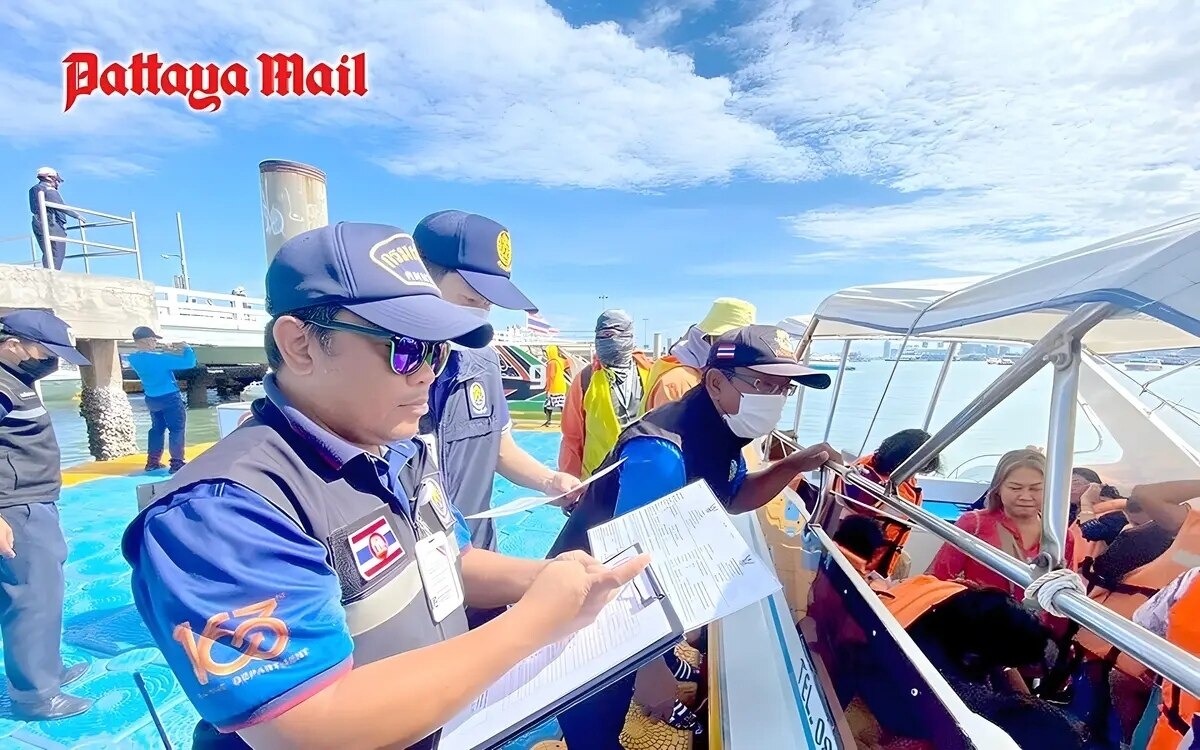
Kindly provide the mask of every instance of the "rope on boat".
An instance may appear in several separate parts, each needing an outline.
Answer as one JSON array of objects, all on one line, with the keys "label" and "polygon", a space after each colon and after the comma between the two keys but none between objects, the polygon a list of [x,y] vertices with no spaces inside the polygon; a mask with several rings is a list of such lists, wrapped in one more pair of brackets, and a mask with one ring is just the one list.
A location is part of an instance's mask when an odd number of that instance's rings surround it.
[{"label": "rope on boat", "polygon": [[1025,597],[1036,600],[1040,607],[1048,613],[1056,617],[1067,618],[1070,616],[1056,608],[1054,598],[1064,590],[1072,590],[1082,595],[1086,595],[1086,590],[1080,576],[1075,572],[1069,569],[1064,568],[1051,571],[1032,581],[1025,589]]}]

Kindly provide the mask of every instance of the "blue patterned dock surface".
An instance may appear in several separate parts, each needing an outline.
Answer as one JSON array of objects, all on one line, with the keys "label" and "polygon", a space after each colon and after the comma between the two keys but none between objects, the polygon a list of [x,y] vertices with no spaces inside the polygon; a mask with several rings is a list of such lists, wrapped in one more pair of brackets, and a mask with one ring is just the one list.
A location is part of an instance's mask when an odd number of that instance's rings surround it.
[{"label": "blue patterned dock surface", "polygon": [[[134,609],[129,584],[130,572],[118,549],[121,533],[136,511],[135,486],[164,478],[165,472],[148,475],[103,477],[64,489],[59,510],[69,548],[67,564],[63,647],[66,664],[89,663],[88,672],[69,692],[95,699],[95,707],[85,715],[55,722],[14,722],[6,689],[0,685],[0,748],[53,750],[93,748],[151,750],[164,747],[132,676],[139,671],[175,750],[191,748],[191,732],[198,718]],[[499,520],[499,544],[503,552],[529,557],[544,557],[565,518],[557,508],[543,507]],[[560,436],[556,433],[516,432],[517,442],[546,465],[555,465]],[[560,736],[552,721],[509,745],[510,750],[524,750],[535,742]],[[497,476],[494,504],[501,504],[528,492]]]}]

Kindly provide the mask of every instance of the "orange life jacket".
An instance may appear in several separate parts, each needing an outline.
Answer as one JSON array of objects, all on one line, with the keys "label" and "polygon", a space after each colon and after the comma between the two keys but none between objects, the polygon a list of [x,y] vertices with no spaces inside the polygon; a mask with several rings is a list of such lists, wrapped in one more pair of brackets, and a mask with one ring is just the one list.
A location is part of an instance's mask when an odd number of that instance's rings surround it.
[{"label": "orange life jacket", "polygon": [[865,578],[869,572],[868,561],[840,544],[838,544],[839,549],[854,569]]},{"label": "orange life jacket", "polygon": [[922,574],[900,582],[884,592],[880,592],[880,596],[886,608],[897,620],[902,627],[907,628],[921,616],[952,596],[967,589],[967,585],[954,581],[944,581],[929,575]]},{"label": "orange life jacket", "polygon": [[[875,554],[869,564],[869,568],[886,577],[890,577],[894,572],[901,559],[901,553],[911,533],[910,528],[882,516],[874,516],[881,525],[885,543]],[[922,494],[914,478],[910,477],[896,488],[896,494],[901,498],[918,506],[922,504]],[[853,465],[865,469],[868,477],[882,484],[886,484],[888,477],[877,470],[874,465],[874,454],[861,457]],[[846,495],[846,489],[841,477],[836,477],[832,486],[835,493]],[[878,502],[870,503],[873,507],[883,509],[883,504]],[[862,510],[860,506],[850,505],[850,509],[858,512]]]},{"label": "orange life jacket", "polygon": [[[1162,687],[1162,697],[1160,707],[1160,715],[1146,750],[1176,750],[1191,726],[1192,717],[1200,712],[1200,700],[1196,696],[1181,690],[1170,682],[1164,681]],[[1180,599],[1171,607],[1168,618],[1166,636],[1168,641],[1193,655],[1200,656],[1200,577],[1193,580]]]},{"label": "orange life jacket", "polygon": [[[1171,546],[1155,560],[1130,572],[1114,591],[1096,586],[1089,591],[1090,598],[1127,619],[1131,619],[1136,609],[1153,595],[1168,585],[1181,574],[1200,564],[1200,510],[1193,499],[1191,509]],[[1098,636],[1081,628],[1076,638],[1077,642],[1092,655],[1109,662],[1128,675],[1150,682],[1152,673],[1141,663],[1122,653]]]}]

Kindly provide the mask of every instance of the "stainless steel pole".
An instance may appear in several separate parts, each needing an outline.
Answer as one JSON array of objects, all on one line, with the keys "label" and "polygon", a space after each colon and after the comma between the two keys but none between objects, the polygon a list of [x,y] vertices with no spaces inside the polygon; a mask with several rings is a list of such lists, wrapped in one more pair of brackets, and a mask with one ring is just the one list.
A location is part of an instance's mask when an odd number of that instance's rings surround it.
[{"label": "stainless steel pole", "polygon": [[[841,354],[839,368],[834,381],[829,411],[825,428],[823,440],[828,441],[831,431],[832,425],[836,411],[845,372],[847,365],[851,344],[851,339],[846,339]],[[797,394],[801,393],[802,389],[797,389]]]},{"label": "stainless steel pole", "polygon": [[187,267],[186,254],[183,231],[181,213],[177,211],[177,224],[178,242],[180,250],[180,257],[184,288],[190,290],[190,280]]},{"label": "stainless steel pole", "polygon": [[931,423],[945,381],[954,358],[960,346],[959,342],[952,342],[948,351],[945,362],[940,370],[929,404],[923,423],[922,429],[927,431]]}]

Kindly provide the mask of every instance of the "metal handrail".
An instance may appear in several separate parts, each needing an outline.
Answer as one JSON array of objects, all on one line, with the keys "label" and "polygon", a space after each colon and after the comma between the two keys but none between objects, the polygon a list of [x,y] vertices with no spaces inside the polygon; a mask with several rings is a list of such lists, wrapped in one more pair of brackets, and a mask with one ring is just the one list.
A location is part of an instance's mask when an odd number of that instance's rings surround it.
[{"label": "metal handrail", "polygon": [[[126,217],[45,200],[45,193],[38,191],[37,196],[37,215],[40,225],[43,229],[41,250],[48,258],[51,253],[52,242],[82,245],[82,253],[68,255],[64,254],[64,258],[83,258],[86,273],[90,273],[89,258],[119,255],[133,255],[135,260],[138,280],[144,280],[136,215],[133,211]],[[71,228],[79,230],[81,235],[79,239],[66,236],[51,237],[49,232],[48,209],[55,209],[105,218],[110,221],[92,224],[77,218],[79,224]],[[91,241],[86,238],[85,228],[115,225],[130,225],[132,236],[132,247],[128,248],[110,244]],[[103,253],[89,253],[89,247],[98,247],[110,251]]]},{"label": "metal handrail", "polygon": [[[1189,693],[1200,696],[1200,658],[1194,656],[1076,591],[1060,590],[1051,598],[1055,607],[1070,618]],[[889,493],[885,488],[848,467],[827,462],[822,468],[821,494],[817,506],[827,502],[830,471],[841,477],[843,482],[856,486],[890,509],[906,516],[918,527],[933,534],[1017,585],[1027,587],[1034,581],[1033,567],[1026,562],[1020,561],[938,517],[929,511]],[[800,451],[804,446],[777,430],[772,436],[785,445]],[[813,519],[821,518],[821,510],[819,506],[812,515]]]}]

